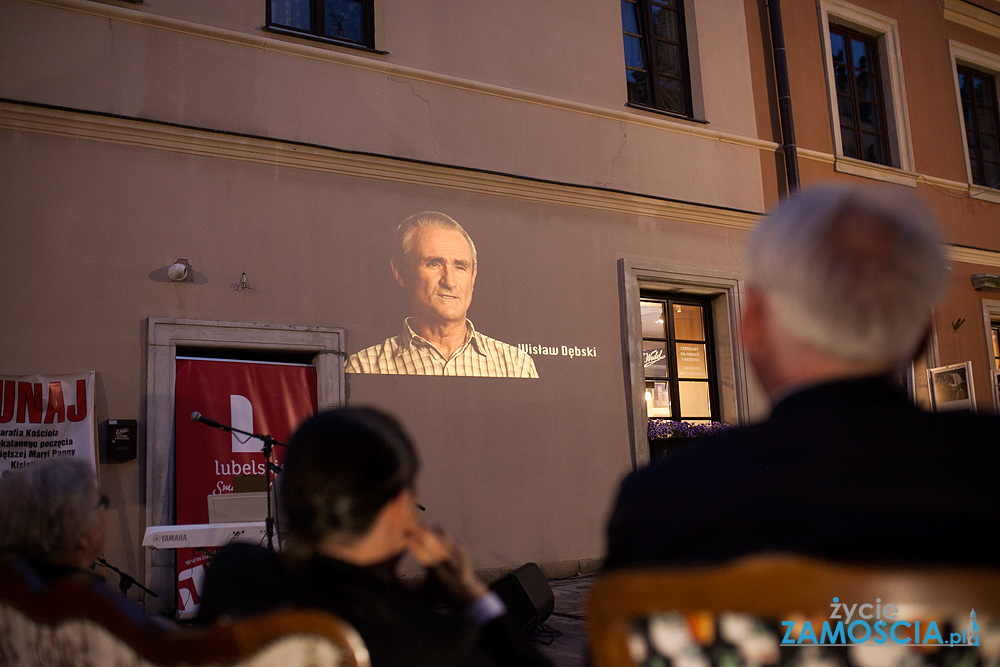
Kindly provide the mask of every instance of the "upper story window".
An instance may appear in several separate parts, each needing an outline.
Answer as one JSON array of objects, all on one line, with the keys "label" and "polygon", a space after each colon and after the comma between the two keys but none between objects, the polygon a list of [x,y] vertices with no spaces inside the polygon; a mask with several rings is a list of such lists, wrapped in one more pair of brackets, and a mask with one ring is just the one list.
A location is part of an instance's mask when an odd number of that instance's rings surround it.
[{"label": "upper story window", "polygon": [[839,121],[843,155],[878,164],[890,164],[885,109],[879,65],[878,45],[875,38],[840,26],[830,25],[830,40],[839,115]]},{"label": "upper story window", "polygon": [[907,109],[898,24],[895,18],[882,15],[844,0],[819,0],[821,9],[821,35],[827,78],[829,105],[835,154],[834,169],[839,172],[915,187],[917,183]]},{"label": "upper story window", "polygon": [[[958,66],[957,71],[969,159],[969,165],[973,183],[984,187],[993,188],[1000,186],[1000,120],[998,120],[998,101],[995,80],[993,75],[965,66]],[[994,329],[994,341],[996,341],[996,329]]]},{"label": "upper story window", "polygon": [[267,25],[271,28],[286,30],[367,48],[374,48],[374,33],[373,0],[269,0]]},{"label": "upper story window", "polygon": [[691,91],[683,7],[683,0],[621,0],[621,5],[628,99],[632,104],[686,116],[692,116]]},{"label": "upper story window", "polygon": [[718,393],[712,355],[713,347],[708,302],[684,297],[655,298],[651,293],[641,299],[642,340],[645,383],[645,397],[648,417],[690,421],[718,420]]}]

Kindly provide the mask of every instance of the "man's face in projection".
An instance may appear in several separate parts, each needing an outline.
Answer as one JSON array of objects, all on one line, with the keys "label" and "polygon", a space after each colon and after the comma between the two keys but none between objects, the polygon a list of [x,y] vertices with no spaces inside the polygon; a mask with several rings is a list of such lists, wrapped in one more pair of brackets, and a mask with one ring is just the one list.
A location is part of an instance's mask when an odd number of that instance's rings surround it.
[{"label": "man's face in projection", "polygon": [[416,230],[413,239],[413,252],[408,266],[402,267],[393,266],[394,273],[399,284],[408,292],[414,317],[418,322],[429,325],[442,325],[460,322],[464,323],[471,300],[476,276],[471,248],[463,235],[459,231],[430,227],[421,227]]}]

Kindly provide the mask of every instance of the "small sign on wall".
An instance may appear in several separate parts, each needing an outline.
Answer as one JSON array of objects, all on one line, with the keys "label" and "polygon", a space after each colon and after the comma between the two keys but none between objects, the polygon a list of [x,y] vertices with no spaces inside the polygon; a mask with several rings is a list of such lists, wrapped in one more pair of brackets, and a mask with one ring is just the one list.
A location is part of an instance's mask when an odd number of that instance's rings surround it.
[{"label": "small sign on wall", "polygon": [[927,370],[932,409],[936,411],[969,410],[974,410],[975,402],[971,362],[966,362],[933,368]]}]

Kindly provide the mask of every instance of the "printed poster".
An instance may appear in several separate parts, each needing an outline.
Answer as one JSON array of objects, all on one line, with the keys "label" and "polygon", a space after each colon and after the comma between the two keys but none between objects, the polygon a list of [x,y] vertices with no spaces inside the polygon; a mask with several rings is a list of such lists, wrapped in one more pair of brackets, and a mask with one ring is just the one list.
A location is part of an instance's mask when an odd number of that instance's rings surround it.
[{"label": "printed poster", "polygon": [[61,456],[83,457],[97,472],[96,440],[94,416],[95,394],[95,371],[76,374],[11,376],[0,375],[0,474],[21,468],[34,461]]},{"label": "printed poster", "polygon": [[[210,427],[191,419],[192,413],[197,412],[214,421],[255,434],[269,434],[277,441],[287,443],[296,427],[317,410],[316,369],[310,365],[188,358],[178,357],[176,363],[175,419],[176,423],[175,477],[176,525],[209,523],[208,495],[233,492],[233,477],[238,476],[267,474],[260,440]],[[178,609],[186,615],[197,609],[204,574],[210,555],[199,550],[186,548],[177,550]],[[284,456],[283,447],[274,447],[273,459],[276,466],[280,466]]]}]

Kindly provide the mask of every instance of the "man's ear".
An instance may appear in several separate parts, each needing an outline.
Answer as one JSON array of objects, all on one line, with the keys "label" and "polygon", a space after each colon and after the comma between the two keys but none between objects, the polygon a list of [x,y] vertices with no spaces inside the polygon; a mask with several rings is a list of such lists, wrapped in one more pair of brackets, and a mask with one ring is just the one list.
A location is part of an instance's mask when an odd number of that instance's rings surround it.
[{"label": "man's ear", "polygon": [[400,287],[406,287],[405,283],[405,279],[403,273],[397,265],[397,261],[395,257],[390,260],[391,269],[396,280]]}]

